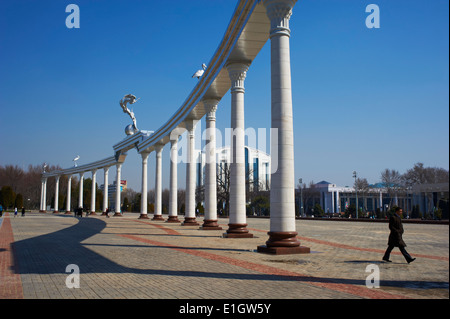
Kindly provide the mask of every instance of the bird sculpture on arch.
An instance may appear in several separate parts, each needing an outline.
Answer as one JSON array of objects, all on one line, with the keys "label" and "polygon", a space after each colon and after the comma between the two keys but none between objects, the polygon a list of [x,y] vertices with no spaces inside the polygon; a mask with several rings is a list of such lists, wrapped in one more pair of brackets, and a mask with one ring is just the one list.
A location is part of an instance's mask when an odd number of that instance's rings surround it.
[{"label": "bird sculpture on arch", "polygon": [[193,78],[197,77],[196,78],[198,79],[203,75],[205,70],[206,70],[207,67],[205,63],[202,64],[202,69],[197,70],[192,77]]}]

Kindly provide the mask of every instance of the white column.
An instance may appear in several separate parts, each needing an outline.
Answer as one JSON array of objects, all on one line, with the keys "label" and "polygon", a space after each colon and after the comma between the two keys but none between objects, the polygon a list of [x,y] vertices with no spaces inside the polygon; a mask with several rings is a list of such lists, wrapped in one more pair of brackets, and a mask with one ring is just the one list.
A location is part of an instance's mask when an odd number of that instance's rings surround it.
[{"label": "white column", "polygon": [[116,189],[115,208],[115,214],[112,216],[122,216],[120,208],[121,204],[121,171],[122,163],[118,163],[117,165],[116,163]]},{"label": "white column", "polygon": [[90,213],[91,215],[95,215],[96,214],[95,211],[96,193],[96,177],[97,169],[94,169],[92,172],[92,179],[91,198],[91,204]]},{"label": "white column", "polygon": [[382,190],[380,188],[379,200],[379,202],[380,212],[384,211],[383,210],[383,205],[382,194]]},{"label": "white column", "polygon": [[336,212],[339,213],[339,217],[340,215],[340,213],[342,209],[341,204],[341,195],[339,191],[337,191],[336,196]]},{"label": "white column", "polygon": [[42,178],[41,181],[41,197],[40,212],[45,213],[46,211],[46,194],[47,178]]},{"label": "white column", "polygon": [[71,202],[71,187],[72,175],[71,175],[69,176],[68,177],[67,193],[66,206],[66,214],[70,214]]},{"label": "white column", "polygon": [[208,99],[203,101],[204,106],[207,111],[206,120],[206,125],[205,166],[205,213],[204,222],[201,229],[206,230],[218,230],[222,229],[217,222],[217,196],[216,173],[216,139],[215,135],[216,125],[215,126],[216,118],[216,111],[219,100],[215,99]]},{"label": "white column", "polygon": [[47,205],[46,198],[47,182],[47,178],[45,178],[44,181],[44,185],[43,206],[44,204],[43,209],[44,214],[46,211]]},{"label": "white column", "polygon": [[80,175],[79,188],[79,196],[78,209],[79,207],[83,208],[83,188],[84,176],[84,172],[83,172],[78,175]]},{"label": "white column", "polygon": [[179,222],[178,217],[177,210],[178,200],[177,202],[178,197],[177,176],[178,154],[178,147],[177,149],[179,135],[172,135],[170,141],[171,141],[170,156],[170,187],[169,210],[169,214],[167,222],[175,223]]},{"label": "white column", "polygon": [[108,204],[108,183],[109,183],[108,179],[109,171],[109,167],[104,167],[104,178],[103,203],[103,210],[102,215],[106,215],[107,214]]},{"label": "white column", "polygon": [[156,163],[155,186],[155,211],[154,216],[151,220],[163,220],[162,213],[162,152],[164,145],[160,144],[156,144],[158,145],[155,145],[156,155]]},{"label": "white column", "polygon": [[335,213],[335,200],[334,191],[331,191],[331,213]]},{"label": "white column", "polygon": [[231,144],[230,183],[230,195],[229,220],[228,229],[224,236],[230,238],[250,238],[254,236],[248,232],[246,220],[246,202],[245,198],[246,194],[245,165],[245,144],[244,105],[244,82],[248,68],[248,64],[236,62],[226,65],[231,82],[231,127],[232,131]]},{"label": "white column", "polygon": [[150,154],[150,152],[143,152],[141,153],[142,161],[142,176],[141,181],[142,179],[141,194],[141,211],[139,219],[148,219],[148,208],[147,210],[148,204],[147,196],[148,190],[147,191],[148,183],[148,158]]},{"label": "white column", "polygon": [[291,77],[290,70],[290,47],[289,40],[290,36],[289,21],[296,0],[263,0],[271,26],[270,30],[271,50],[271,127],[277,131],[277,140],[271,146],[271,163],[277,163],[277,170],[271,175],[270,209],[270,226],[269,239],[264,246],[259,246],[257,251],[272,253],[306,253],[310,251],[308,247],[301,247],[296,235],[295,216],[295,198],[294,191],[295,187],[294,176],[293,112],[292,107]]},{"label": "white column", "polygon": [[59,186],[60,176],[56,176],[55,191],[54,209],[54,213],[58,213],[59,209]]},{"label": "white column", "polygon": [[40,203],[40,207],[39,211],[42,212],[43,212],[44,208],[43,209],[44,205],[44,179],[41,179],[41,188]]},{"label": "white column", "polygon": [[187,136],[187,152],[186,183],[185,218],[182,225],[200,225],[196,221],[195,193],[196,186],[195,171],[196,173],[195,152],[195,124],[193,120],[189,120],[186,124],[188,133]]}]

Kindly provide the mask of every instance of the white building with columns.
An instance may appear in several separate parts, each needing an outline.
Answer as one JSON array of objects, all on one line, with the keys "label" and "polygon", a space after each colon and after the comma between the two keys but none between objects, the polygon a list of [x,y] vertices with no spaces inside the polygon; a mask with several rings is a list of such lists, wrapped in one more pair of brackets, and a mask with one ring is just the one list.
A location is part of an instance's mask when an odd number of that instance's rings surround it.
[{"label": "white building with columns", "polygon": [[409,190],[398,191],[396,192],[388,189],[381,183],[373,184],[369,185],[368,190],[356,192],[355,187],[341,186],[325,181],[320,182],[315,184],[314,187],[318,192],[320,198],[319,202],[325,213],[343,213],[348,206],[357,204],[359,210],[365,213],[368,212],[385,211],[393,205],[400,205],[406,214],[411,213],[414,198],[413,193]]}]

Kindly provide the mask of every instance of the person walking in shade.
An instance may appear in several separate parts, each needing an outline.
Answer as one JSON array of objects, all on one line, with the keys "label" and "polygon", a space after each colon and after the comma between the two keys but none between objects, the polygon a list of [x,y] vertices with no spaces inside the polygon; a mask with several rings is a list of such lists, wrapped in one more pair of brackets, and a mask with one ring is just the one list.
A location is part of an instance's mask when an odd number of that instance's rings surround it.
[{"label": "person walking in shade", "polygon": [[401,207],[395,207],[395,213],[390,217],[389,222],[389,226],[390,232],[388,242],[388,247],[382,259],[382,260],[388,262],[392,262],[389,260],[390,254],[394,247],[398,247],[406,260],[408,264],[414,261],[417,258],[412,258],[406,250],[406,244],[403,240],[402,235],[404,231],[402,224],[401,218],[403,211]]}]

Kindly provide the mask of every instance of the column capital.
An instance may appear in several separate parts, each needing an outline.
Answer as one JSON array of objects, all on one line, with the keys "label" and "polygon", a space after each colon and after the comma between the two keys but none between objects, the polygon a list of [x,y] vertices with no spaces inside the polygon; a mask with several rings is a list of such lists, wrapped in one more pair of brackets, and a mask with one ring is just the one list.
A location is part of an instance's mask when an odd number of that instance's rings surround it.
[{"label": "column capital", "polygon": [[243,94],[245,90],[244,87],[244,81],[246,77],[246,71],[247,73],[249,67],[249,63],[237,61],[230,61],[226,66],[231,82],[231,93],[238,92],[242,92]]},{"label": "column capital", "polygon": [[292,14],[292,8],[295,4],[297,0],[263,0],[263,3],[266,8],[267,15],[271,22],[270,37],[283,35],[290,36],[289,21]]},{"label": "column capital", "polygon": [[204,99],[203,102],[204,107],[207,112],[206,120],[215,120],[215,112],[216,112],[219,101],[219,99]]},{"label": "column capital", "polygon": [[164,144],[158,144],[160,143],[156,144],[155,145],[155,150],[158,156],[159,155],[160,155],[164,146]]},{"label": "column capital", "polygon": [[142,158],[143,163],[145,161],[146,163],[151,152],[149,151],[144,151],[140,153],[140,154]]},{"label": "column capital", "polygon": [[196,120],[187,120],[186,122],[185,120],[186,130],[188,131],[188,135],[193,137],[195,129],[197,122]]},{"label": "column capital", "polygon": [[177,150],[178,148],[178,137],[176,138],[170,139],[171,145],[171,150]]}]

